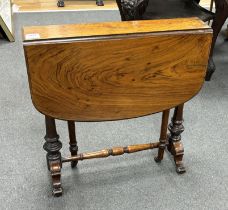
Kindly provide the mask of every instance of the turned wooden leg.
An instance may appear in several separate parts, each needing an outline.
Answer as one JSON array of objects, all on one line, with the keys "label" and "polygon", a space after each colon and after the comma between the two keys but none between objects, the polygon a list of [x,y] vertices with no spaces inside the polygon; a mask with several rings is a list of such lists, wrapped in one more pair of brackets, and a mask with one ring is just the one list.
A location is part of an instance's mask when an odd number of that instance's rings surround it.
[{"label": "turned wooden leg", "polygon": [[[78,151],[77,140],[76,142],[75,126],[75,122],[73,121],[68,121],[68,128],[70,143],[69,141],[70,146],[69,149],[71,153],[71,156],[76,156]],[[71,167],[73,168],[77,165],[78,161],[72,161],[71,163]]]},{"label": "turned wooden leg", "polygon": [[186,171],[182,160],[183,160],[184,150],[183,145],[181,141],[181,134],[184,130],[183,121],[183,110],[184,104],[181,104],[175,108],[173,117],[170,124],[169,125],[168,130],[169,128],[170,133],[168,141],[168,149],[171,153],[173,155],[176,166],[176,169],[177,173],[181,174],[185,172]]},{"label": "turned wooden leg", "polygon": [[205,80],[208,81],[210,81],[211,77],[215,70],[215,65],[213,61],[213,52],[216,41],[219,33],[228,16],[228,2],[224,0],[216,0],[215,3],[216,10],[215,17],[212,24],[213,33],[213,37],[212,42],[210,56],[208,66],[208,68]]},{"label": "turned wooden leg", "polygon": [[169,115],[170,110],[165,110],[164,112],[163,110],[162,118],[161,129],[159,142],[158,155],[159,156],[155,157],[155,161],[158,162],[159,162],[163,159],[164,151],[166,147],[167,139],[167,131]]},{"label": "turned wooden leg", "polygon": [[61,160],[61,153],[58,151],[62,148],[62,144],[59,140],[59,136],[56,131],[55,120],[56,119],[46,116],[45,115],[46,130],[46,134],[44,138],[46,142],[45,143],[43,147],[47,152],[47,157],[46,155],[47,161],[47,165],[49,170],[51,174],[53,190],[53,195],[56,196],[60,196],[62,195],[61,178],[61,169],[62,165]]}]

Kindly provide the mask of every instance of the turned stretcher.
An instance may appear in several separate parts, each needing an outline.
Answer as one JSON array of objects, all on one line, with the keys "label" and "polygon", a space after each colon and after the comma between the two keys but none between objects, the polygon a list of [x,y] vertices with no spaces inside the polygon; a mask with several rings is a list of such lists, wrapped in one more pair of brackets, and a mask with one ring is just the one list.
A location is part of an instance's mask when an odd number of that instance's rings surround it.
[{"label": "turned stretcher", "polygon": [[[24,27],[24,48],[31,95],[33,104],[38,111],[45,115],[46,131],[44,148],[47,152],[47,165],[52,177],[53,185],[53,193],[56,197],[62,194],[62,189],[60,180],[62,163],[70,162],[74,168],[79,160],[121,155],[149,149],[158,148],[158,156],[154,159],[158,162],[162,160],[166,146],[173,156],[177,173],[184,173],[185,169],[182,161],[184,153],[181,137],[184,128],[182,124],[183,120],[183,104],[198,93],[202,86],[206,72],[212,36],[212,30],[198,18],[184,18],[182,19],[120,22],[87,24]],[[159,112],[163,112],[159,142],[106,149],[99,151],[78,154],[78,149],[75,131],[75,121],[101,121],[127,119],[153,114]],[[68,122],[71,156],[63,158],[60,152],[62,145],[56,130],[55,119],[60,119]],[[171,108],[175,108],[172,120],[168,127],[169,113]],[[167,138],[167,128],[170,132]]]}]

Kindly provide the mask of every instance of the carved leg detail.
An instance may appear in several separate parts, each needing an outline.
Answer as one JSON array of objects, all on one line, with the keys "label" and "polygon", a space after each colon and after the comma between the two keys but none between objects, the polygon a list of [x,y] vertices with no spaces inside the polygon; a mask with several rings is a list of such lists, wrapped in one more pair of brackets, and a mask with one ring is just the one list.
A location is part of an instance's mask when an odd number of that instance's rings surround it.
[{"label": "carved leg detail", "polygon": [[[68,128],[70,143],[69,141],[70,146],[69,149],[71,153],[72,156],[76,156],[78,152],[78,148],[76,139],[75,128],[75,122],[73,121],[68,121]],[[72,161],[71,163],[71,167],[73,168],[77,165],[78,161]]]},{"label": "carved leg detail", "polygon": [[164,151],[166,147],[167,141],[167,131],[169,115],[170,110],[166,110],[164,111],[163,111],[161,127],[161,130],[159,142],[160,142],[158,152],[158,156],[154,158],[156,162],[160,162],[163,158],[164,154]]},{"label": "carved leg detail", "polygon": [[53,195],[57,197],[62,195],[61,178],[61,163],[59,162],[52,162],[54,163],[50,163],[50,170],[52,179],[53,191]]},{"label": "carved leg detail", "polygon": [[45,116],[46,130],[45,141],[46,141],[43,147],[47,152],[47,157],[46,155],[47,161],[47,165],[52,177],[53,193],[54,196],[58,196],[62,195],[61,180],[61,169],[62,165],[61,160],[61,153],[58,151],[62,148],[62,144],[59,140],[59,136],[56,131],[55,121],[52,117]]},{"label": "carved leg detail", "polygon": [[181,134],[184,130],[183,121],[183,108],[184,104],[177,106],[175,109],[173,117],[168,129],[169,129],[170,133],[169,138],[169,142],[168,147],[167,147],[171,154],[173,155],[176,166],[176,169],[177,173],[181,174],[185,172],[186,171],[182,161],[184,153],[184,149],[183,145],[181,141]]}]

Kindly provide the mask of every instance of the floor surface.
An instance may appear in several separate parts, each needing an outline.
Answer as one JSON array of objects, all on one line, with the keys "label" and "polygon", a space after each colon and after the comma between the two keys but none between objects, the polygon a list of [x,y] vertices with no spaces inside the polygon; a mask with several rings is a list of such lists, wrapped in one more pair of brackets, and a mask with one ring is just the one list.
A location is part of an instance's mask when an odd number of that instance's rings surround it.
[{"label": "floor surface", "polygon": [[[221,33],[216,46],[214,58],[217,68],[211,82],[206,82],[200,93],[185,106],[185,131],[182,136],[185,149],[184,161],[188,172],[183,175],[177,175],[171,158],[166,152],[164,160],[161,164],[155,163],[153,159],[157,152],[156,150],[142,152],[118,157],[84,161],[80,162],[77,169],[72,170],[69,163],[64,165],[62,171],[62,185],[65,193],[59,198],[53,198],[51,194],[50,178],[46,167],[45,152],[42,148],[44,134],[44,117],[35,110],[31,102],[29,91],[21,38],[21,25],[57,24],[81,22],[110,21],[119,21],[120,17],[117,11],[89,11],[91,12],[45,13],[24,13],[16,14],[14,18],[15,22],[16,42],[12,43],[0,40],[0,106],[0,209],[39,210],[92,210],[121,209],[139,210],[144,209],[167,210],[228,210],[228,204],[228,108],[228,42],[225,42]],[[97,123],[76,123],[77,136],[80,152],[97,150],[119,145],[123,146],[131,144],[158,140],[161,114],[154,115],[131,120]],[[57,129],[63,143],[62,155],[69,155],[68,149],[67,126],[65,122],[57,121]]]}]

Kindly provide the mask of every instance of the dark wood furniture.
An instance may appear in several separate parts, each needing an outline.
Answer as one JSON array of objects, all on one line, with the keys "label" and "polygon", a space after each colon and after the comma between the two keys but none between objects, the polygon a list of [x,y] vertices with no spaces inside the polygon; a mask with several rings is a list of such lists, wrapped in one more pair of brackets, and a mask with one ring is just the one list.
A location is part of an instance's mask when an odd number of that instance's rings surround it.
[{"label": "dark wood furniture", "polygon": [[[46,131],[44,148],[47,152],[47,166],[50,171],[53,183],[53,193],[56,197],[62,194],[62,189],[60,180],[62,163],[71,162],[72,167],[76,166],[79,160],[120,155],[149,149],[158,148],[158,156],[154,159],[159,163],[162,159],[166,145],[174,158],[177,173],[184,173],[185,169],[182,161],[184,153],[181,137],[183,130],[183,104],[197,94],[201,88],[204,81],[212,36],[212,30],[200,20],[196,18],[158,20],[148,21],[136,21],[88,24],[24,27],[24,48],[32,101],[37,110],[45,115]],[[107,149],[99,151],[78,154],[78,149],[75,132],[74,121],[100,121],[126,119],[143,116],[163,111],[160,138],[158,142]],[[62,145],[56,130],[55,119],[61,119],[68,122],[71,156],[64,158],[60,152]],[[175,107],[172,121],[168,128],[169,110]],[[167,139],[167,127],[170,133]]]},{"label": "dark wood furniture", "polygon": [[[58,0],[57,5],[59,7],[64,7],[65,5],[65,4],[64,0]],[[103,0],[96,0],[96,5],[99,6],[104,6],[104,4]]]},{"label": "dark wood furniture", "polygon": [[134,20],[162,19],[172,18],[191,17],[199,17],[202,21],[214,20],[212,25],[213,31],[213,39],[212,44],[206,77],[205,79],[208,81],[210,80],[212,75],[215,70],[215,65],[213,61],[213,51],[216,40],[219,33],[224,23],[228,16],[228,0],[215,0],[216,11],[215,14],[203,8],[198,4],[200,0],[116,0],[123,21]]}]

